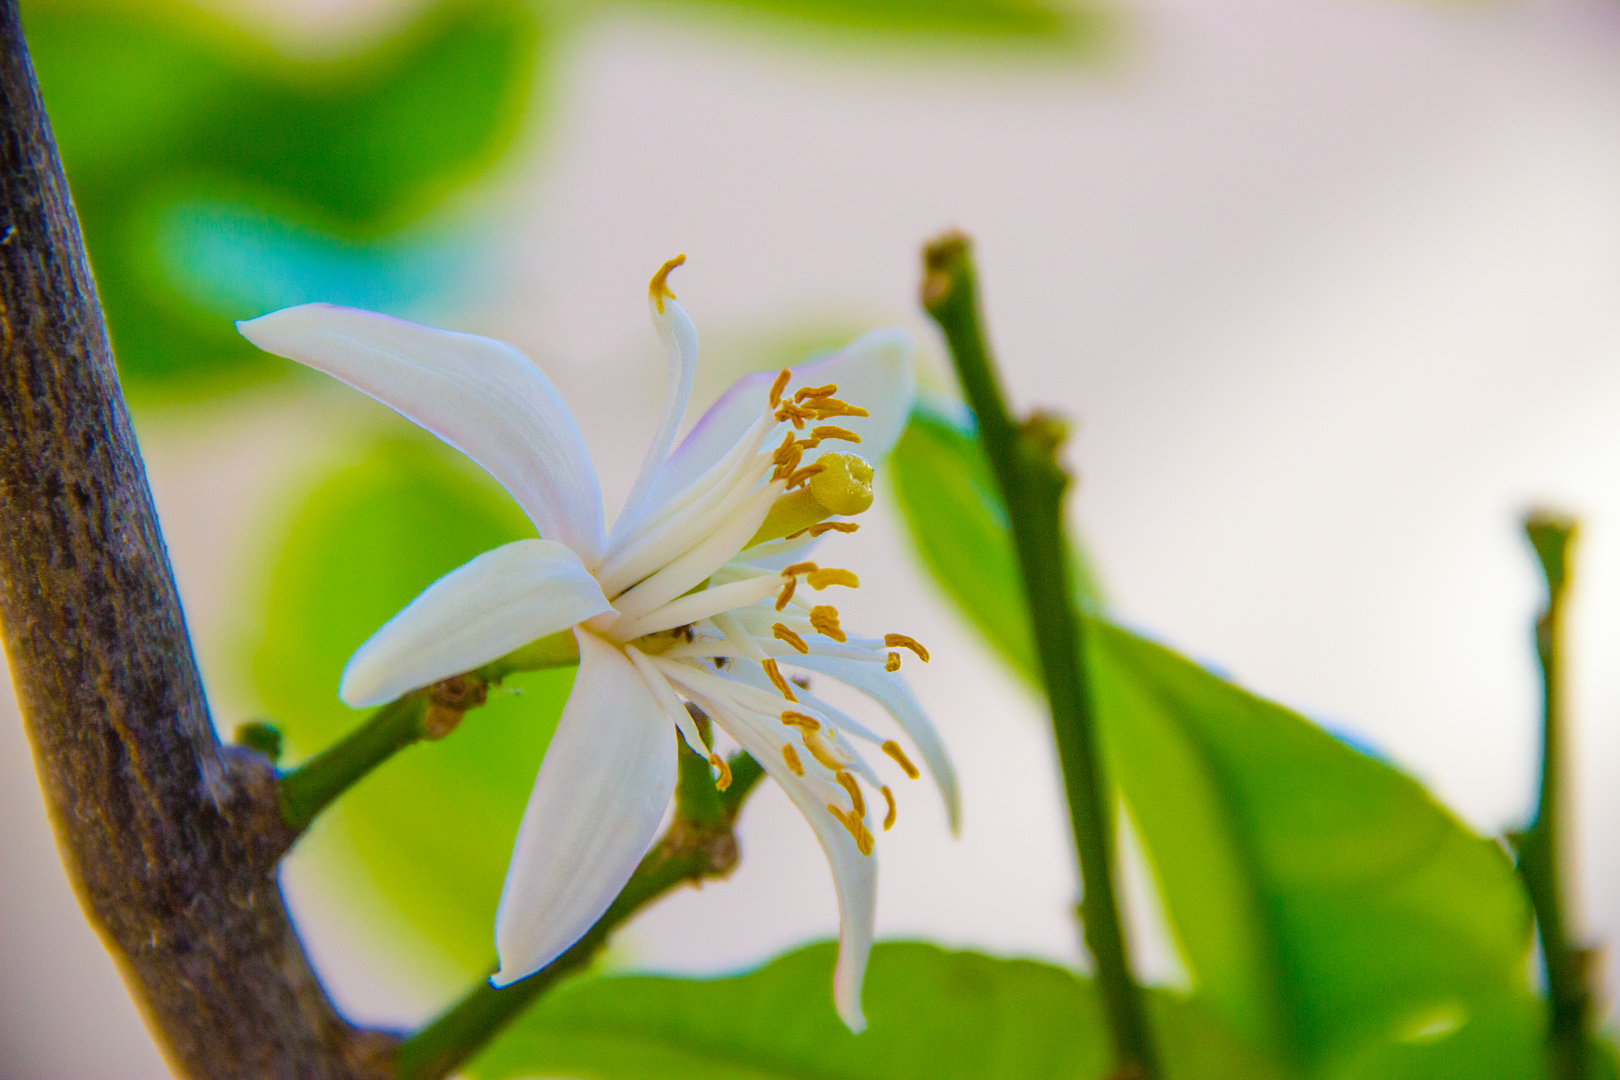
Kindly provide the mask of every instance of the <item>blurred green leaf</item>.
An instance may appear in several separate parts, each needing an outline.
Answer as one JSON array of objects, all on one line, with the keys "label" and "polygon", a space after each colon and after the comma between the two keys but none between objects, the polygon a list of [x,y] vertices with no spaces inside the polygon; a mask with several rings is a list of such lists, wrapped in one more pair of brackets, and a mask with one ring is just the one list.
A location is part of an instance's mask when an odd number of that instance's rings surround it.
[{"label": "blurred green leaf", "polygon": [[[836,948],[824,942],[787,954],[746,975],[712,980],[611,976],[590,977],[560,986],[535,1006],[467,1070],[475,1080],[564,1075],[600,1080],[956,1080],[1077,1080],[1103,1077],[1109,1057],[1100,1001],[1089,982],[1062,968],[1023,960],[1005,960],[917,943],[884,943],[875,947],[863,995],[869,1030],[852,1036],[832,1011],[830,986]],[[1283,1075],[1244,1049],[1195,1006],[1164,993],[1152,996],[1156,1021],[1168,1034],[1167,1062],[1172,1080],[1262,1080]]]},{"label": "blurred green leaf", "polygon": [[489,166],[510,143],[528,99],[540,33],[533,10],[508,3],[447,5],[365,53],[320,61],[292,61],[238,31],[182,8],[33,2],[23,12],[29,45],[83,228],[126,388],[137,401],[229,387],[289,370],[248,346],[235,333],[230,320],[262,314],[269,307],[315,299],[398,307],[445,291],[463,267],[431,236],[399,236],[456,188]]},{"label": "blurred green leaf", "polygon": [[[1161,647],[1092,617],[1088,622],[1091,671],[1110,767],[1148,852],[1170,920],[1203,1002],[1235,1030],[1311,1076],[1539,1076],[1541,1010],[1526,985],[1531,916],[1508,861],[1497,845],[1470,832],[1409,777],[1334,738],[1296,714],[1240,690]],[[1021,675],[1033,682],[1036,675],[1006,518],[977,443],[966,430],[919,412],[890,460],[893,483],[920,556],[943,589]]]},{"label": "blurred green leaf", "polygon": [[[1003,43],[1090,43],[1101,31],[1104,19],[1100,7],[1038,0],[701,0],[703,6],[733,9],[801,23],[838,28],[936,37],[943,35],[996,39]],[[683,6],[697,7],[700,0],[673,0]]]},{"label": "blurred green leaf", "polygon": [[[508,495],[462,457],[426,435],[411,432],[367,440],[278,519],[282,544],[264,583],[249,651],[253,683],[265,713],[274,717],[287,743],[286,766],[324,747],[359,723],[364,714],[342,705],[335,696],[340,672],[353,650],[424,587],[468,559],[497,545],[535,533]],[[523,693],[496,692],[443,742],[418,744],[396,756],[338,800],[301,844],[343,894],[355,921],[403,930],[396,950],[424,958],[426,976],[465,984],[486,973],[493,956],[493,914],[517,826],[549,738],[572,683],[571,669],[515,677],[507,684]]]}]

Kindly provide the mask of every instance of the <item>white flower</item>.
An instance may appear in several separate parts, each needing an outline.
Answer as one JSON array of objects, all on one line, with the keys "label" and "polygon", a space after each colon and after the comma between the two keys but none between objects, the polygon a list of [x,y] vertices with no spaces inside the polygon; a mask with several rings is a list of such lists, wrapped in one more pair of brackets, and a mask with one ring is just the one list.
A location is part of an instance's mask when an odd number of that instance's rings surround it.
[{"label": "white flower", "polygon": [[505,343],[323,303],[290,308],[238,325],[244,336],[263,349],[326,372],[388,405],[474,459],[518,501],[541,535],[484,553],[434,583],[359,648],[344,671],[339,696],[354,707],[378,704],[484,664],[539,638],[571,628],[580,652],[578,673],[520,825],[496,920],[499,986],[533,974],[576,942],[611,904],[651,844],[677,782],[676,732],[730,778],[704,743],[682,700],[693,703],[768,771],[808,820],[832,867],[842,922],[834,1001],[848,1026],[861,1030],[860,989],[873,935],[876,874],[873,850],[874,793],[882,796],[885,829],[894,822],[894,799],[852,741],[877,743],[913,777],[918,774],[901,749],[781,675],[778,661],[836,679],[881,702],[911,739],[944,797],[953,830],[959,817],[955,776],[937,734],[898,673],[898,647],[922,648],[899,634],[873,640],[846,635],[831,604],[811,603],[806,592],[857,585],[855,574],[806,562],[804,549],[825,531],[854,531],[840,516],[861,512],[870,501],[870,466],[836,448],[856,442],[867,455],[883,456],[898,438],[913,400],[912,339],[901,329],[871,332],[827,359],[788,372],[747,376],[732,386],[671,453],[691,389],[697,353],[696,330],[664,282],[678,258],[662,267],[649,287],[649,311],[671,363],[665,413],[624,509],[609,533],[595,474],[579,430],[553,385],[526,357]]}]

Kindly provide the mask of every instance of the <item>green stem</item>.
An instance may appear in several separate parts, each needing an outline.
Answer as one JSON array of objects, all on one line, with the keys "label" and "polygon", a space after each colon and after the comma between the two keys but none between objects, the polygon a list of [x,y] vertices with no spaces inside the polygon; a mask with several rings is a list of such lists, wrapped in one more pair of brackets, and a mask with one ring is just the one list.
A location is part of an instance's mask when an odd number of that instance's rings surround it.
[{"label": "green stem", "polygon": [[981,325],[974,268],[967,238],[953,232],[932,243],[926,251],[922,303],[943,332],[1007,509],[1050,709],[1084,888],[1080,909],[1086,946],[1095,961],[1097,982],[1103,996],[1116,1059],[1114,1076],[1151,1080],[1160,1074],[1142,994],[1132,974],[1114,883],[1113,818],[1102,766],[1088,684],[1080,617],[1074,603],[1069,554],[1064,532],[1063,502],[1070,479],[1056,455],[1066,431],[1060,420],[1040,414],[1017,426],[1008,410]]},{"label": "green stem", "polygon": [[404,696],[376,710],[361,726],[299,766],[280,775],[278,783],[282,815],[294,837],[302,833],[325,808],[366,775],[401,750],[424,738],[441,738],[456,726],[464,712],[483,703],[488,687],[517,672],[572,665],[578,662],[577,646],[569,630],[527,644],[481,668]]},{"label": "green stem", "polygon": [[1570,518],[1539,512],[1526,518],[1525,528],[1540,563],[1548,588],[1548,605],[1536,621],[1536,647],[1542,673],[1544,706],[1543,713],[1541,783],[1536,817],[1519,839],[1518,868],[1534,907],[1545,969],[1549,1001],[1549,1047],[1553,1080],[1579,1080],[1586,1075],[1591,1046],[1592,998],[1589,977],[1591,953],[1570,941],[1563,878],[1565,862],[1563,816],[1564,718],[1562,684],[1563,624],[1568,589],[1569,557],[1577,527]]},{"label": "green stem", "polygon": [[[470,1058],[562,978],[587,966],[615,929],[644,907],[682,884],[728,874],[738,857],[733,828],[743,802],[765,774],[754,759],[741,752],[728,762],[734,780],[719,802],[721,816],[706,825],[678,816],[667,833],[644,859],[611,906],[578,942],[542,970],[523,980],[498,989],[483,980],[449,1010],[400,1044],[395,1057],[396,1080],[442,1080]],[[696,755],[683,748],[683,753],[698,761]]]}]

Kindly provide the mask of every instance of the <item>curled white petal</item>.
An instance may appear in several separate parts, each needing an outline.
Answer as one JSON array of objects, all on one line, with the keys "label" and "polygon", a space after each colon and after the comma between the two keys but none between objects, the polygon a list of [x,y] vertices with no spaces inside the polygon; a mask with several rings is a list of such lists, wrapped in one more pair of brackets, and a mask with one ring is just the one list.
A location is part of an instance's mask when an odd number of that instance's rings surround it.
[{"label": "curled white petal", "polygon": [[634,619],[651,612],[684,594],[719,570],[749,537],[757,531],[783,487],[783,482],[775,481],[749,496],[706,538],[655,573],[615,599],[614,605],[624,619]]},{"label": "curled white petal", "polygon": [[918,750],[944,801],[952,833],[959,833],[961,812],[958,781],[948,753],[936,729],[904,679],[899,675],[869,664],[833,657],[810,655],[790,660],[796,666],[827,675],[876,700],[889,712]]},{"label": "curled white petal", "polygon": [[[833,422],[862,436],[859,446],[833,441],[807,453],[802,463],[807,465],[826,450],[853,450],[874,463],[888,454],[903,429],[915,398],[914,339],[908,330],[897,327],[872,331],[825,358],[795,368],[790,387],[837,383],[841,399],[870,411],[870,417],[839,417]],[[708,410],[658,470],[648,488],[648,500],[654,504],[680,490],[721,457],[768,406],[770,388],[776,377],[776,372],[758,372],[738,380]]]},{"label": "curled white petal", "polygon": [[351,706],[362,707],[390,701],[407,692],[478,667],[536,639],[562,630],[611,609],[597,584],[570,549],[555,541],[531,539],[514,542],[481,554],[435,582],[381,628],[355,652],[345,668],[338,693]]},{"label": "curled white petal", "polygon": [[698,352],[698,340],[695,327],[686,312],[668,294],[649,295],[649,309],[656,333],[664,345],[669,366],[665,408],[660,426],[649,447],[639,474],[613,531],[616,538],[622,527],[631,527],[641,517],[644,497],[655,472],[669,451],[686,410],[694,379]]},{"label": "curled white petal", "polygon": [[496,944],[500,967],[492,982],[499,987],[535,973],[575,943],[608,908],[649,848],[676,785],[675,731],[664,711],[625,654],[586,631],[576,630],[581,660],[574,688],[549,746],[519,829],[496,917]]},{"label": "curled white petal", "polygon": [[564,542],[593,567],[603,551],[604,531],[601,498],[589,454],[574,419],[551,382],[518,349],[496,340],[429,327],[366,311],[324,304],[291,307],[237,325],[241,334],[259,347],[329,374],[401,413],[473,459],[507,489],[546,539]]}]

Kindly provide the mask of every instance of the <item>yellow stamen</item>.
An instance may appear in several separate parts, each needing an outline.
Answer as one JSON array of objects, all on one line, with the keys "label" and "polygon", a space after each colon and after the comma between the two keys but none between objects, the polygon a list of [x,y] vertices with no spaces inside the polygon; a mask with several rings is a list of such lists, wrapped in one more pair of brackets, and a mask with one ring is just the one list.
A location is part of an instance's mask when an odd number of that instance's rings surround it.
[{"label": "yellow stamen", "polygon": [[785,711],[780,714],[780,721],[785,725],[801,728],[806,731],[815,731],[820,729],[820,723],[816,719],[805,714],[794,711]]},{"label": "yellow stamen", "polygon": [[803,430],[806,420],[821,419],[817,410],[806,409],[784,400],[776,410],[775,419],[780,422],[791,422],[796,430]]},{"label": "yellow stamen", "polygon": [[817,732],[811,731],[805,731],[802,736],[802,740],[805,746],[816,760],[829,769],[836,772],[844,769],[845,763],[832,755]]},{"label": "yellow stamen", "polygon": [[848,534],[856,532],[859,528],[859,524],[855,522],[825,521],[809,527],[807,531],[811,537],[818,537],[827,532],[832,531]]},{"label": "yellow stamen", "polygon": [[787,489],[790,490],[807,482],[813,477],[818,475],[826,470],[826,465],[820,462],[816,462],[792,472],[787,478]]},{"label": "yellow stamen", "polygon": [[812,414],[814,419],[821,420],[842,416],[867,417],[871,415],[867,409],[833,398],[819,398],[810,401],[806,407]]},{"label": "yellow stamen", "polygon": [[799,635],[781,623],[775,623],[772,628],[774,637],[787,643],[794,649],[802,654],[809,654],[809,647]]},{"label": "yellow stamen", "polygon": [[916,767],[905,754],[897,742],[889,739],[882,744],[881,749],[899,764],[909,779],[916,780],[921,775]]},{"label": "yellow stamen", "polygon": [[804,776],[803,766],[794,748],[790,745],[784,745],[782,749],[782,755],[788,767],[795,775]]},{"label": "yellow stamen", "polygon": [[855,778],[848,772],[841,771],[836,774],[837,780],[851,796],[854,818],[861,819],[865,817],[865,806],[864,799]]},{"label": "yellow stamen", "polygon": [[814,571],[818,568],[818,564],[809,561],[791,564],[780,572],[783,577],[792,578],[799,574],[802,574]]},{"label": "yellow stamen", "polygon": [[779,612],[783,610],[793,597],[796,588],[797,578],[788,578],[779,595],[775,604],[775,610]]},{"label": "yellow stamen", "polygon": [[813,628],[819,633],[841,643],[847,642],[847,636],[840,626],[837,609],[829,605],[819,605],[813,607],[809,617]]},{"label": "yellow stamen", "polygon": [[901,670],[901,659],[898,652],[890,651],[884,666],[887,672],[895,672]]},{"label": "yellow stamen", "polygon": [[858,587],[859,581],[857,575],[847,569],[829,568],[811,570],[806,573],[806,581],[813,589],[820,591],[834,585],[839,585],[854,588]]},{"label": "yellow stamen", "polygon": [[862,438],[856,433],[842,427],[831,425],[821,425],[812,429],[811,436],[818,443],[823,440],[832,439],[860,443]]},{"label": "yellow stamen", "polygon": [[802,388],[795,392],[793,399],[796,403],[801,403],[807,399],[827,397],[837,392],[838,388],[836,384],[828,384],[818,387],[808,387]]},{"label": "yellow stamen", "polygon": [[770,679],[779,691],[788,701],[797,703],[797,699],[786,680],[782,676],[774,658],[766,658],[762,663],[763,668]]},{"label": "yellow stamen", "polygon": [[884,831],[891,830],[897,819],[897,807],[891,791],[887,786],[882,786],[880,790],[887,804],[887,812],[882,827]]},{"label": "yellow stamen", "polygon": [[687,258],[684,254],[679,254],[662,265],[649,282],[649,296],[655,303],[658,313],[664,314],[664,298],[676,299],[676,295],[669,288],[667,282],[668,274],[675,268],[683,264]]},{"label": "yellow stamen", "polygon": [[781,393],[791,378],[791,371],[787,369],[782,369],[776,378],[770,391],[769,402],[770,408],[775,409],[781,402]]},{"label": "yellow stamen", "polygon": [[928,650],[913,638],[901,634],[891,633],[886,635],[884,640],[885,646],[893,648],[902,647],[910,649],[924,662],[928,662],[930,658]]},{"label": "yellow stamen", "polygon": [[828,804],[827,809],[850,833],[855,840],[861,855],[870,856],[874,848],[874,839],[860,819],[849,815],[834,805]]},{"label": "yellow stamen", "polygon": [[720,775],[716,782],[716,789],[722,792],[726,791],[731,785],[733,779],[731,770],[728,763],[718,755],[710,754],[709,763],[719,769]]}]

